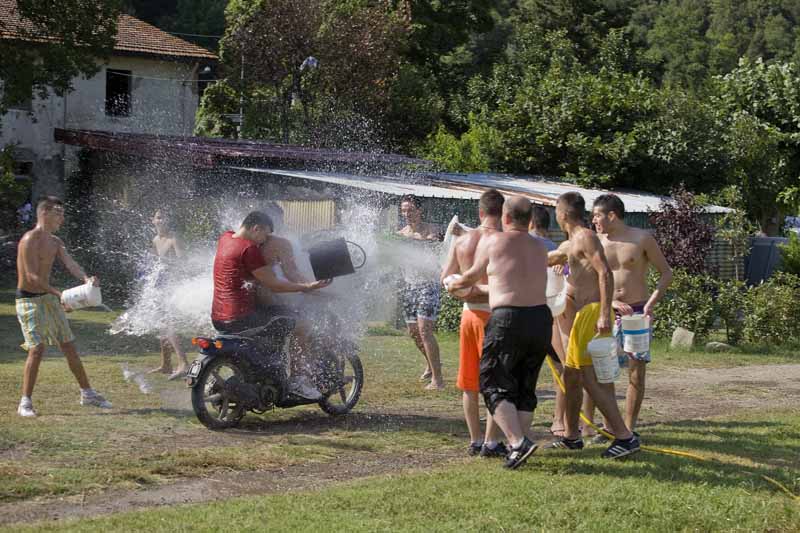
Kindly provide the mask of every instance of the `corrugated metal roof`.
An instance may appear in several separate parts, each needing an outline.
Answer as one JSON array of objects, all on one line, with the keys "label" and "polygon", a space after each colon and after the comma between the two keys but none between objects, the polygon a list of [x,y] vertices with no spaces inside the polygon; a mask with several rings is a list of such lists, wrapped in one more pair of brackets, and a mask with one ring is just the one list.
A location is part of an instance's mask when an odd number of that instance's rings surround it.
[{"label": "corrugated metal roof", "polygon": [[[400,196],[410,194],[425,198],[446,198],[476,200],[488,189],[493,188],[507,194],[517,194],[528,198],[536,204],[555,206],[558,196],[569,191],[577,191],[583,195],[587,206],[591,206],[597,196],[611,192],[619,196],[625,205],[626,211],[632,213],[645,213],[649,211],[658,211],[661,203],[665,197],[636,191],[615,191],[582,188],[573,184],[556,182],[543,178],[525,177],[497,174],[477,174],[427,173],[421,176],[402,178],[390,176],[361,176],[342,173],[260,168],[233,167],[244,171],[318,181]],[[718,206],[707,206],[705,210],[709,213],[723,213],[731,210]]]},{"label": "corrugated metal roof", "polygon": [[388,176],[375,177],[360,176],[342,173],[261,168],[239,167],[230,167],[243,171],[317,181],[399,196],[411,194],[421,197],[446,198],[472,200],[479,199],[483,191],[479,190],[463,190],[455,188],[402,181]]}]

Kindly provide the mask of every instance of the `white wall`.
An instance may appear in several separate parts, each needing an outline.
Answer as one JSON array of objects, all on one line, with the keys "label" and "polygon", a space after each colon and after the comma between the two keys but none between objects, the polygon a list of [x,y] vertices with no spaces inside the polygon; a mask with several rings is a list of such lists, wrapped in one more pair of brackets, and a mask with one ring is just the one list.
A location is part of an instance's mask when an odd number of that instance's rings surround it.
[{"label": "white wall", "polygon": [[[193,63],[165,61],[141,57],[115,56],[94,77],[87,79],[78,78],[73,81],[74,90],[63,97],[51,96],[43,100],[34,97],[31,112],[12,110],[0,119],[0,147],[14,143],[22,157],[34,156],[34,196],[45,194],[63,195],[63,177],[73,170],[76,149],[65,147],[53,140],[53,128],[90,129],[94,130],[173,135],[190,135],[193,131],[198,99]],[[106,68],[131,71],[131,112],[129,117],[110,117],[105,114]]]}]

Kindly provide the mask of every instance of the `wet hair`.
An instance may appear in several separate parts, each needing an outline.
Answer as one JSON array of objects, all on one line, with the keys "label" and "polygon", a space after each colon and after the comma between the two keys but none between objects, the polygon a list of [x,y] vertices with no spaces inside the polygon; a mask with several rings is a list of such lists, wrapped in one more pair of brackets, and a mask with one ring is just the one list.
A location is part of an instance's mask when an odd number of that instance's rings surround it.
[{"label": "wet hair", "polygon": [[257,226],[268,227],[270,231],[274,231],[274,225],[270,216],[261,211],[253,211],[246,216],[241,225],[244,228],[249,230]]},{"label": "wet hair", "polygon": [[508,214],[514,223],[520,225],[528,226],[531,220],[532,206],[531,202],[527,199],[522,197],[511,197],[503,204],[503,211]]},{"label": "wet hair", "polygon": [[416,209],[421,209],[422,203],[419,197],[409,194],[403,196],[400,200],[400,204],[407,202],[411,203]]},{"label": "wet hair", "polygon": [[502,209],[505,199],[501,193],[495,189],[489,189],[482,194],[479,200],[479,209],[489,216],[500,216],[502,213]]},{"label": "wet hair", "polygon": [[558,203],[564,206],[567,216],[570,220],[577,221],[583,221],[586,210],[585,205],[585,201],[581,194],[577,192],[568,192],[559,196]]},{"label": "wet hair", "polygon": [[616,213],[617,217],[620,219],[624,219],[625,211],[624,203],[622,201],[617,195],[608,193],[600,196],[596,198],[593,204],[594,207],[598,207],[607,215],[612,212]]},{"label": "wet hair", "polygon": [[533,203],[532,208],[532,221],[534,228],[542,230],[547,230],[550,225],[550,216],[548,210],[542,206]]},{"label": "wet hair", "polygon": [[47,212],[52,210],[57,207],[61,207],[63,209],[64,205],[63,201],[59,198],[54,196],[45,196],[38,201],[36,210],[39,212]]}]

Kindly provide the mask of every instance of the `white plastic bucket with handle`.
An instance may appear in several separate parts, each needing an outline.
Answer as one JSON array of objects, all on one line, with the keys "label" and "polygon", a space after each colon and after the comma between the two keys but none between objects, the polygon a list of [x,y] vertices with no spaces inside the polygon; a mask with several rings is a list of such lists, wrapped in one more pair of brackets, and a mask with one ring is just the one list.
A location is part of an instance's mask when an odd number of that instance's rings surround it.
[{"label": "white plastic bucket with handle", "polygon": [[546,302],[551,311],[553,318],[563,314],[566,308],[566,280],[563,275],[559,275],[554,272],[553,267],[549,267],[547,271]]},{"label": "white plastic bucket with handle", "polygon": [[635,353],[646,352],[650,350],[650,321],[649,317],[641,314],[633,314],[635,315],[621,317],[621,326],[624,339],[623,344],[623,348],[625,352]]},{"label": "white plastic bucket with handle", "polygon": [[617,380],[620,374],[620,369],[617,354],[617,340],[613,337],[595,337],[588,345],[587,350],[591,356],[594,369],[598,383],[612,383]]},{"label": "white plastic bucket with handle", "polygon": [[102,306],[102,297],[100,288],[90,283],[84,283],[86,284],[66,290],[62,292],[61,301],[68,309],[75,310],[87,307]]}]

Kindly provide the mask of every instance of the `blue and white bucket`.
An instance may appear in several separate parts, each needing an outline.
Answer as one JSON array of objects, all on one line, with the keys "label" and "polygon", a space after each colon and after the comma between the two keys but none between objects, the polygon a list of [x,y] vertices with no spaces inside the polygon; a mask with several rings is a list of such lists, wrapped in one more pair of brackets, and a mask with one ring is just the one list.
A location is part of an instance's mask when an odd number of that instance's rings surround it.
[{"label": "blue and white bucket", "polygon": [[633,314],[635,315],[621,317],[621,326],[623,334],[623,351],[631,353],[640,353],[649,351],[650,347],[650,318],[642,314]]}]

